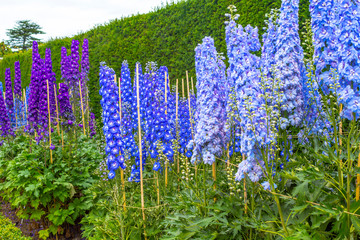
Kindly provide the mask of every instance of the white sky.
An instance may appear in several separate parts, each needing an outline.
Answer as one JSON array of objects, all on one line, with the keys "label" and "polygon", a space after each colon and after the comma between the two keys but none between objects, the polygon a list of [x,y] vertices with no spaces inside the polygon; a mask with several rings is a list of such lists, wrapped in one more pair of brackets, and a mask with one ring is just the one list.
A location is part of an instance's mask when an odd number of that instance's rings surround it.
[{"label": "white sky", "polygon": [[0,41],[9,39],[6,34],[7,29],[13,28],[18,20],[30,20],[40,25],[46,34],[42,34],[34,36],[46,41],[51,38],[72,36],[80,32],[84,32],[90,29],[97,24],[103,24],[113,19],[140,13],[146,13],[151,11],[157,6],[161,6],[162,3],[171,2],[171,0],[0,0]]}]

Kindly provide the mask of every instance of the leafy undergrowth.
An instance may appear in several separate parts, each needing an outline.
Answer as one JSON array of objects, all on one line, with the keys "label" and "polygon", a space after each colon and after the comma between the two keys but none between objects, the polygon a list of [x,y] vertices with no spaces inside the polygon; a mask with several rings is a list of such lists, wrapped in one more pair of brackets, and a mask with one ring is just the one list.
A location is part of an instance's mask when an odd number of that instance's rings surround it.
[{"label": "leafy undergrowth", "polygon": [[10,240],[8,239],[15,240],[29,240],[32,238],[23,236],[21,230],[16,227],[15,226],[9,219],[5,217],[0,213],[0,240]]}]

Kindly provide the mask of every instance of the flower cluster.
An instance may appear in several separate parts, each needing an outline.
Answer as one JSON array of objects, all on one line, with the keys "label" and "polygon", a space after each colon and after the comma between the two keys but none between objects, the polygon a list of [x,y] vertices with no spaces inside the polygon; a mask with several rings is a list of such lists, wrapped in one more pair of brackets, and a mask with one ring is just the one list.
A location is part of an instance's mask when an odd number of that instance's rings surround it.
[{"label": "flower cluster", "polygon": [[284,94],[283,104],[281,109],[283,117],[281,126],[285,129],[288,125],[299,126],[302,122],[304,115],[303,83],[305,75],[305,67],[303,61],[303,53],[298,32],[298,18],[299,0],[283,0],[280,11],[279,25],[277,29],[276,38],[276,51],[275,55],[276,69],[276,77],[282,81],[283,85],[282,90]]},{"label": "flower cluster", "polygon": [[21,62],[17,61],[15,63],[15,71],[14,88],[14,94],[16,98],[21,98],[22,95],[21,90],[21,76],[20,63]]},{"label": "flower cluster", "polygon": [[0,124],[1,136],[5,137],[8,135],[12,134],[12,130],[10,125],[10,121],[7,109],[6,108],[5,103],[2,92],[1,91],[0,98]]},{"label": "flower cluster", "polygon": [[114,70],[108,67],[103,63],[102,63],[100,67],[100,94],[102,98],[100,102],[103,110],[102,116],[104,125],[103,130],[106,142],[105,150],[107,155],[107,164],[109,171],[108,177],[111,179],[115,177],[115,171],[120,167],[125,169],[126,165],[125,166],[124,158],[121,154],[122,142],[122,134],[119,132],[121,123],[119,113],[119,101],[118,88],[114,80]]},{"label": "flower cluster", "polygon": [[344,107],[342,113],[343,118],[352,119],[354,114],[357,120],[360,116],[360,94],[358,90],[360,85],[360,47],[359,43],[360,35],[360,11],[359,2],[348,0],[343,0],[338,2],[338,25],[338,29],[336,37],[338,38],[339,45],[338,52],[338,79],[340,87],[339,102],[343,104]]},{"label": "flower cluster", "polygon": [[39,119],[39,93],[41,86],[41,60],[40,55],[38,51],[38,45],[36,41],[33,42],[32,53],[32,64],[31,75],[30,90],[28,104],[28,121],[32,126],[34,128],[29,128],[32,133],[35,128],[36,131],[38,123]]},{"label": "flower cluster", "polygon": [[66,83],[60,83],[59,93],[58,97],[59,113],[59,117],[60,117],[65,120],[68,125],[72,125],[74,120],[74,116],[73,114],[71,105],[69,100],[69,96],[68,87]]},{"label": "flower cluster", "polygon": [[6,105],[11,122],[13,122],[15,121],[14,114],[14,103],[12,87],[11,75],[10,68],[7,68],[5,71],[5,89],[6,87],[5,94],[5,98]]},{"label": "flower cluster", "polygon": [[226,119],[226,106],[228,90],[228,85],[225,78],[225,65],[218,55],[214,45],[214,40],[210,37],[205,37],[202,44],[196,47],[195,52],[195,62],[197,81],[197,88],[198,92],[197,101],[196,124],[194,134],[194,140],[190,141],[188,148],[193,151],[191,162],[195,162],[201,157],[204,163],[211,164],[215,162],[215,156],[222,154],[222,148],[226,146],[228,136],[228,132],[225,125]]},{"label": "flower cluster", "polygon": [[331,91],[335,90],[330,86],[334,84],[334,75],[332,69],[336,69],[338,64],[338,48],[337,27],[338,20],[337,9],[337,0],[311,0],[309,9],[311,16],[311,26],[313,34],[314,56],[314,64],[316,67],[315,75],[317,76],[323,91],[327,94]]},{"label": "flower cluster", "polygon": [[96,135],[96,128],[95,121],[95,117],[94,113],[90,113],[89,127],[90,131],[90,136],[91,138]]}]

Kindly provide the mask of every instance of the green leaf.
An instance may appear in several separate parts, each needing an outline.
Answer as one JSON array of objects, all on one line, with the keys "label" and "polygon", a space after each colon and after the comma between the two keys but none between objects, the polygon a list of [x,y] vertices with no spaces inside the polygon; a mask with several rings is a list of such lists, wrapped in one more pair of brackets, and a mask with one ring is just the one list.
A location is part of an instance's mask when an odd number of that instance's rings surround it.
[{"label": "green leaf", "polygon": [[38,220],[42,219],[41,218],[45,213],[45,211],[41,210],[33,210],[31,215],[30,219]]},{"label": "green leaf", "polygon": [[360,221],[358,217],[353,215],[350,216],[351,220],[351,221],[357,231],[360,232]]}]

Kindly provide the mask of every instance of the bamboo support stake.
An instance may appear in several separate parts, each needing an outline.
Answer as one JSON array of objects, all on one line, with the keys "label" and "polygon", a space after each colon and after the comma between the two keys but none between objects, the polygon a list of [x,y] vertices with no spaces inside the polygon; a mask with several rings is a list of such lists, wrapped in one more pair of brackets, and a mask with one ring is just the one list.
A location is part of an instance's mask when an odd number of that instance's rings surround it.
[{"label": "bamboo support stake", "polygon": [[182,79],[182,97],[185,98],[185,90],[184,83],[184,79]]},{"label": "bamboo support stake", "polygon": [[[194,140],[194,135],[193,130],[192,119],[191,102],[189,87],[189,82],[188,71],[186,71],[187,90],[188,98],[189,115],[190,119],[190,124],[191,130],[192,140]],[[197,177],[197,165],[195,161],[195,177]]]},{"label": "bamboo support stake", "polygon": [[[14,113],[15,117],[15,127],[17,130],[17,124],[18,120],[17,115],[16,111],[17,113],[16,108],[14,112],[15,114]],[[13,91],[13,103],[17,102],[16,101],[15,95]]]},{"label": "bamboo support stake", "polygon": [[57,129],[59,136],[60,134],[59,118],[58,106],[57,97],[57,93],[56,84],[54,84],[54,90],[55,102],[56,106],[57,120]]},{"label": "bamboo support stake", "polygon": [[194,84],[193,81],[193,77],[191,77],[191,84],[193,93],[195,94]]},{"label": "bamboo support stake", "polygon": [[[126,210],[126,197],[125,186],[124,175],[124,171],[121,167],[120,173],[121,171],[121,179],[123,194],[123,206],[125,212]],[[122,120],[122,108],[121,91],[121,78],[119,78],[118,81],[118,85],[119,103],[119,111],[120,123]],[[116,74],[115,76],[115,83],[116,81]],[[121,153],[122,152],[119,152],[119,156]]]},{"label": "bamboo support stake", "polygon": [[85,126],[85,121],[83,107],[83,101],[82,94],[81,85],[81,81],[79,81],[79,86],[80,96],[81,108],[82,114],[83,130],[84,135],[86,135]]},{"label": "bamboo support stake", "polygon": [[[247,199],[246,184],[246,175],[243,180],[244,180],[243,186],[244,188],[244,196],[245,210],[245,214],[247,214],[247,208],[248,210],[247,203]],[[242,155],[243,161],[245,160],[245,155]]]},{"label": "bamboo support stake", "polygon": [[[167,72],[165,72],[165,115],[167,115]],[[168,163],[167,158],[165,160],[165,187],[167,187],[168,183],[168,165],[167,167]]]},{"label": "bamboo support stake", "polygon": [[[358,201],[360,197],[360,174],[357,174],[356,187],[356,201]],[[360,154],[359,152],[358,158],[358,162],[357,166],[360,167]]]},{"label": "bamboo support stake", "polygon": [[[49,137],[49,146],[51,147],[52,144],[51,139],[51,124],[50,107],[49,90],[49,82],[47,79],[47,97],[48,113],[48,123],[49,127],[48,125]],[[50,147],[50,162],[52,165],[53,161],[52,156],[52,151]]]},{"label": "bamboo support stake", "polygon": [[[142,216],[144,223],[144,233],[145,231],[145,220],[144,201],[144,196],[143,177],[143,168],[142,151],[142,147],[141,130],[140,113],[140,109],[139,90],[139,73],[138,64],[136,64],[136,79],[137,99],[137,106],[138,120],[138,124],[139,144],[139,148],[140,168],[140,180],[141,196],[141,200]],[[146,239],[146,234],[145,237]]]},{"label": "bamboo support stake", "polygon": [[[27,112],[27,102],[25,89],[23,89],[24,99],[25,109],[26,114]],[[28,125],[28,121],[26,118],[27,123]]]},{"label": "bamboo support stake", "polygon": [[[178,79],[176,79],[176,126],[177,138],[178,136],[179,127],[178,112]],[[179,157],[177,153],[177,172],[179,175]],[[180,180],[179,178],[178,180]]]}]

